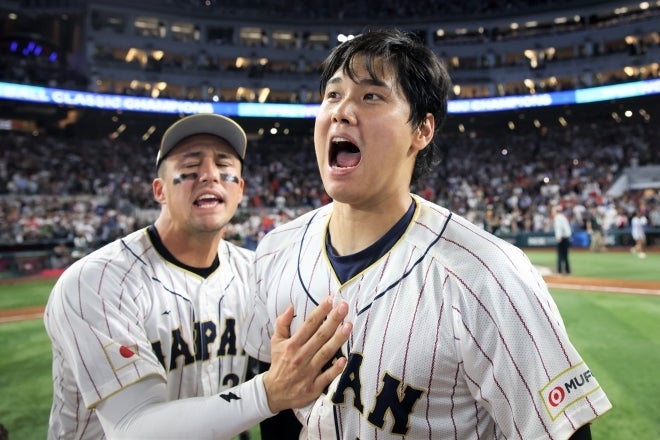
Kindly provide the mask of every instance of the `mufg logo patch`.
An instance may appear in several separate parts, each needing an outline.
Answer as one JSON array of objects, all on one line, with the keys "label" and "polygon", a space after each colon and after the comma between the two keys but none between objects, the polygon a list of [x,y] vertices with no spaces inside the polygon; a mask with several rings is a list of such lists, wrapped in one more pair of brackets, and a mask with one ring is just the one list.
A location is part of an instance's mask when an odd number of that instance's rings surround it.
[{"label": "mufg logo patch", "polygon": [[539,392],[541,398],[550,416],[554,420],[569,407],[569,406],[587,396],[600,388],[600,386],[587,367],[583,362],[564,371],[554,378],[543,388]]}]

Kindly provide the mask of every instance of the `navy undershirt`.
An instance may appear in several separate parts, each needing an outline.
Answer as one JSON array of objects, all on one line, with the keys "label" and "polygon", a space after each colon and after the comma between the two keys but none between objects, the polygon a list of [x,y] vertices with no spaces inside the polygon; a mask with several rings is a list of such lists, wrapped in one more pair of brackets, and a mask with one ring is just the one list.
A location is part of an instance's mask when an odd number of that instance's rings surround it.
[{"label": "navy undershirt", "polygon": [[353,254],[343,256],[337,255],[332,247],[330,233],[327,231],[325,244],[328,257],[336,275],[342,284],[349,280],[388,252],[403,234],[411,221],[415,210],[415,203],[413,199],[408,210],[403,216],[386,234],[373,244],[363,250]]},{"label": "navy undershirt", "polygon": [[209,267],[203,268],[198,268],[187,265],[181,262],[172,255],[163,244],[158,232],[152,223],[147,229],[150,238],[155,248],[162,257],[171,263],[190,272],[194,273],[203,278],[207,278],[211,274],[220,266],[219,258],[216,254],[214,261]]}]

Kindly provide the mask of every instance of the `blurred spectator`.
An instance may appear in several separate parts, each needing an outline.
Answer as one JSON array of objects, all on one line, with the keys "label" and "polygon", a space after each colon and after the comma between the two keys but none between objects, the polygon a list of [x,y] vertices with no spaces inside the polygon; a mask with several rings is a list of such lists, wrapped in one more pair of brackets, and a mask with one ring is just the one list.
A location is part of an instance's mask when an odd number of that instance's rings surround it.
[{"label": "blurred spectator", "polygon": [[588,213],[586,219],[586,230],[590,237],[590,250],[593,252],[602,252],[606,251],[605,241],[603,231],[602,220],[602,216],[597,207],[592,206],[588,209]]},{"label": "blurred spectator", "polygon": [[[585,206],[595,206],[601,211],[603,230],[629,228],[628,220],[640,200],[645,203],[649,225],[660,227],[660,194],[654,190],[628,192],[618,198],[605,194],[622,170],[621,165],[636,157],[640,165],[660,163],[660,151],[652,146],[660,134],[655,124],[626,125],[622,124],[593,125],[577,123],[564,130],[552,130],[541,136],[538,131],[518,131],[511,133],[506,154],[496,147],[500,140],[486,133],[445,133],[446,152],[435,174],[420,182],[413,191],[464,216],[495,234],[552,233],[552,222],[546,206],[561,203],[570,208],[576,230],[586,230]],[[5,147],[0,150],[0,243],[70,243],[85,228],[88,246],[94,247],[151,223],[157,210],[151,191],[152,154],[158,148],[139,139],[112,140],[89,137],[68,138],[0,131],[0,141]],[[251,247],[276,224],[330,202],[316,170],[312,140],[309,136],[263,137],[248,152],[245,194],[231,232],[233,239]],[[92,161],[88,153],[92,149],[99,152]],[[624,149],[618,139],[627,139]]]}]

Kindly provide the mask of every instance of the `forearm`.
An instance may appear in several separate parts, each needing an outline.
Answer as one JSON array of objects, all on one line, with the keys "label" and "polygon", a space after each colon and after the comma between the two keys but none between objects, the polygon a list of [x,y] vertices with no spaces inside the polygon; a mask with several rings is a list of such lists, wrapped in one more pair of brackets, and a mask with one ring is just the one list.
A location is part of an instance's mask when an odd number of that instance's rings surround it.
[{"label": "forearm", "polygon": [[189,438],[204,439],[228,439],[246,430],[273,415],[266,403],[265,390],[261,375],[252,380],[213,396],[182,399],[173,401],[164,401],[165,385],[159,378],[147,378],[142,383],[131,386],[99,405],[97,411],[105,432],[108,439],[185,439]]}]

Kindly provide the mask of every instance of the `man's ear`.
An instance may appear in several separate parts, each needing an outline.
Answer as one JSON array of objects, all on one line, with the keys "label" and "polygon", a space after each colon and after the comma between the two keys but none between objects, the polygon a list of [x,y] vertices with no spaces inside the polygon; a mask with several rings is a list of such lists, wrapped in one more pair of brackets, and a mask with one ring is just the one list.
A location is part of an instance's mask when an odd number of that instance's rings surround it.
[{"label": "man's ear", "polygon": [[413,140],[412,147],[418,151],[422,150],[430,143],[433,138],[434,133],[435,129],[435,124],[434,117],[431,113],[427,113],[426,117],[423,123],[414,131],[413,136]]},{"label": "man's ear", "polygon": [[153,180],[152,185],[152,190],[154,198],[159,204],[165,204],[166,202],[164,183],[162,178],[158,177]]}]

